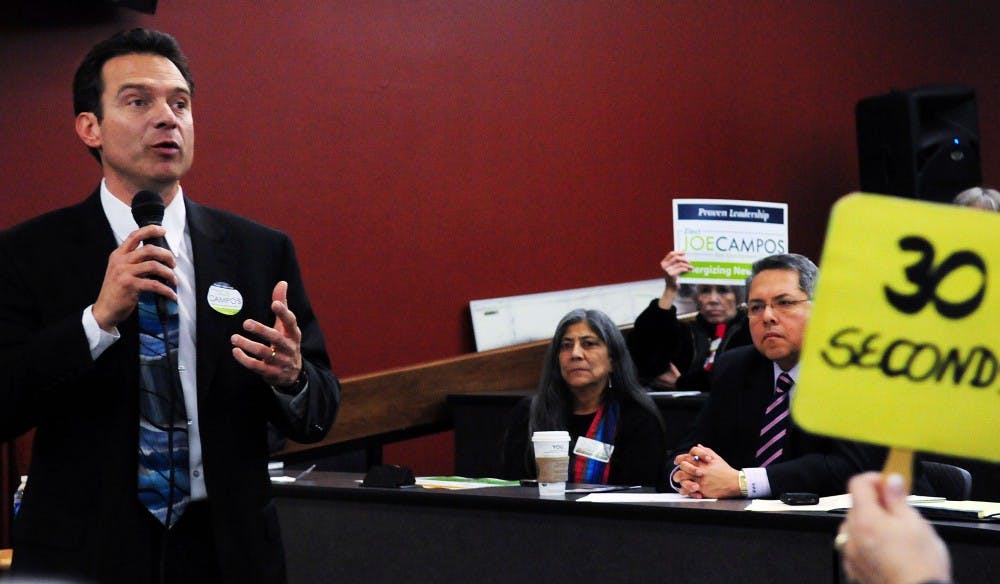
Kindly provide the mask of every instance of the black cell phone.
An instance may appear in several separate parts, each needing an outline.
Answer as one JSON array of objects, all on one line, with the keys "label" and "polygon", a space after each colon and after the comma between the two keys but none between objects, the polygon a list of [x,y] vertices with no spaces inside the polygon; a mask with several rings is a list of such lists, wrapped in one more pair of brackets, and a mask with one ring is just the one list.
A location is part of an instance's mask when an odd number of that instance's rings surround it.
[{"label": "black cell phone", "polygon": [[819,498],[817,494],[804,492],[788,492],[781,495],[779,500],[788,505],[814,505],[819,503]]}]

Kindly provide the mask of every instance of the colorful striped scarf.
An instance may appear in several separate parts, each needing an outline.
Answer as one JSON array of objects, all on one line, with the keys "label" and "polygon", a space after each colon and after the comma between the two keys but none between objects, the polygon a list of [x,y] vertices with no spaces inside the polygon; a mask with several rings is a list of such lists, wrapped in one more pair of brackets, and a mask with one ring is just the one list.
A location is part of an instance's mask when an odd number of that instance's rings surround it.
[{"label": "colorful striped scarf", "polygon": [[[610,404],[606,400],[596,412],[585,437],[604,443],[614,444],[619,416],[619,406],[617,401],[611,400]],[[574,455],[574,463],[571,470],[570,482],[596,484],[607,484],[611,462],[606,463],[579,455]]]}]

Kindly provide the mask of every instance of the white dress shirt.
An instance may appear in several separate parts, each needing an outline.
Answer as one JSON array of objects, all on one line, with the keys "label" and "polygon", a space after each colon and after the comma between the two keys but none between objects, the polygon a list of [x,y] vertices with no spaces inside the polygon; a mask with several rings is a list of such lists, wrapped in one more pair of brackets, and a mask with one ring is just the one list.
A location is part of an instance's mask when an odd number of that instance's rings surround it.
[{"label": "white dress shirt", "polygon": [[[207,498],[201,449],[197,402],[196,323],[195,275],[190,234],[187,228],[183,194],[179,187],[177,194],[165,209],[163,224],[167,231],[166,239],[175,257],[176,265],[179,327],[178,368],[188,421],[189,471],[192,501]],[[100,192],[102,206],[119,245],[138,227],[131,213],[131,208],[113,196],[102,180]],[[84,310],[82,320],[85,332],[89,342],[92,357],[95,361],[104,351],[120,338],[117,328],[111,334],[101,329],[93,315],[91,305]]]},{"label": "white dress shirt", "polygon": [[[769,497],[772,493],[767,475],[766,468],[743,468],[747,481],[748,498],[758,498]],[[793,384],[792,388],[789,392],[789,408],[794,391],[794,383],[798,378],[800,366],[798,362],[791,370],[787,371],[788,375],[792,378]],[[778,378],[783,371],[777,363],[772,362],[773,368],[773,378],[772,387],[775,387]]]}]

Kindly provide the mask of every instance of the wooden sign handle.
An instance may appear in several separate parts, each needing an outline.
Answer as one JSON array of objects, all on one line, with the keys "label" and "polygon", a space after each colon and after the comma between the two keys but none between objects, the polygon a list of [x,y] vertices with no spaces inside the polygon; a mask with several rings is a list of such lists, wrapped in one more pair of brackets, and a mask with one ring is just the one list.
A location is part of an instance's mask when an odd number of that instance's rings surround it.
[{"label": "wooden sign handle", "polygon": [[884,479],[894,473],[902,475],[904,484],[904,492],[909,495],[912,490],[912,479],[914,455],[914,451],[910,449],[892,447],[889,451],[882,473]]}]

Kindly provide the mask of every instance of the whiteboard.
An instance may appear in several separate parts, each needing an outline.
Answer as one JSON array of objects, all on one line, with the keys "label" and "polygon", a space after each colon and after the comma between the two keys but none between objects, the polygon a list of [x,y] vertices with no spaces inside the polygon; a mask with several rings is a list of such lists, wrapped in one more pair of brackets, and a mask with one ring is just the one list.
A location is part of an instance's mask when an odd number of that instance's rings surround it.
[{"label": "whiteboard", "polygon": [[477,351],[483,351],[528,342],[551,338],[561,318],[574,309],[581,308],[602,310],[619,326],[631,324],[652,300],[661,296],[664,286],[663,278],[656,279],[584,288],[470,301],[470,307]]}]

